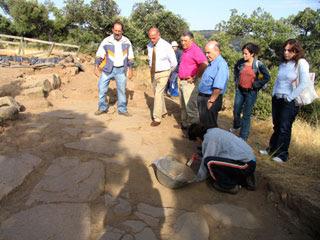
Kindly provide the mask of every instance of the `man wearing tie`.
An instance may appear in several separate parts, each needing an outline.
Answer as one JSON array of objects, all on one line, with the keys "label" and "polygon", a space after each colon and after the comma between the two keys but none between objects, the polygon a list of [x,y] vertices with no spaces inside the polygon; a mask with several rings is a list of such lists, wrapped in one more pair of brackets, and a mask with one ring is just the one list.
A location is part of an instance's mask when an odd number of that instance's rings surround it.
[{"label": "man wearing tie", "polygon": [[159,29],[155,27],[151,27],[148,32],[148,36],[150,40],[149,44],[147,45],[148,53],[148,57],[152,83],[154,90],[154,99],[153,116],[153,120],[150,125],[153,127],[159,126],[161,122],[161,118],[167,114],[167,110],[165,105],[164,92],[167,84],[168,78],[172,70],[174,70],[177,64],[175,53],[170,43],[161,38]]}]

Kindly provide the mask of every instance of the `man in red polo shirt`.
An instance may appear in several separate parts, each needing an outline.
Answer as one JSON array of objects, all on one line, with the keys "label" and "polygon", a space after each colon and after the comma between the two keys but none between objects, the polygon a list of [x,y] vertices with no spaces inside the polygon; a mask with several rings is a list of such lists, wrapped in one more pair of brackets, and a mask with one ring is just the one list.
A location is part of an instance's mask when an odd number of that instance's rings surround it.
[{"label": "man in red polo shirt", "polygon": [[188,31],[182,34],[181,39],[181,43],[183,50],[179,67],[178,73],[180,81],[180,91],[179,98],[180,96],[181,114],[181,128],[184,129],[188,128],[192,123],[199,123],[199,117],[197,104],[198,86],[199,80],[206,67],[208,64],[207,59],[205,55],[201,49],[194,43],[194,37],[192,33]]}]

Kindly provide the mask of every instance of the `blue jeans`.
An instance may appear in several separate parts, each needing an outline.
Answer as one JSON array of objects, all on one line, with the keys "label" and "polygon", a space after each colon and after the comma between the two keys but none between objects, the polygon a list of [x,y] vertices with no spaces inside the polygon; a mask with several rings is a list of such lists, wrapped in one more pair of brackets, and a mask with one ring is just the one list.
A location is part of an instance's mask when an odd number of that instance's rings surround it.
[{"label": "blue jeans", "polygon": [[291,139],[292,125],[299,111],[299,107],[295,105],[295,101],[287,102],[283,98],[278,99],[275,97],[272,98],[272,109],[273,129],[273,133],[270,139],[269,144],[268,152],[275,157],[279,157],[282,161],[287,161],[288,157],[288,151]]},{"label": "blue jeans", "polygon": [[108,109],[108,105],[106,102],[106,95],[108,90],[110,79],[115,78],[117,87],[117,104],[118,112],[127,112],[126,99],[126,76],[124,71],[124,67],[113,67],[112,72],[109,74],[102,72],[98,83],[99,96],[98,109],[101,111],[107,111]]},{"label": "blue jeans", "polygon": [[[233,128],[238,129],[236,128],[241,128],[240,131],[240,137],[244,140],[246,141],[249,135],[250,129],[252,111],[257,98],[257,91],[253,90],[244,91],[237,88],[235,97],[233,115],[234,117]],[[242,114],[242,119],[241,116],[241,112]]]}]

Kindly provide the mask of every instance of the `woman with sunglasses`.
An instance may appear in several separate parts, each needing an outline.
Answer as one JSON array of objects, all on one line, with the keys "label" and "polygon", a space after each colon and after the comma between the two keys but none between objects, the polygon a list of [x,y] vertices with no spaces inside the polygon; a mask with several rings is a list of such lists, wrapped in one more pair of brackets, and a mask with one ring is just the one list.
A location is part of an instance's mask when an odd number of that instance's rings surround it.
[{"label": "woman with sunglasses", "polygon": [[259,51],[259,47],[255,44],[251,43],[246,43],[242,48],[243,57],[235,64],[234,69],[234,76],[236,88],[234,103],[234,107],[233,114],[234,118],[233,123],[233,128],[230,129],[230,132],[235,132],[240,130],[239,136],[246,141],[249,135],[251,118],[253,108],[257,98],[258,91],[270,80],[270,76],[268,70],[262,62],[257,59],[257,55]]},{"label": "woman with sunglasses", "polygon": [[[260,150],[261,155],[266,155],[268,154],[273,156],[272,160],[279,163],[287,162],[288,158],[288,150],[291,138],[292,125],[298,113],[299,108],[295,102],[295,100],[307,86],[309,75],[309,64],[304,58],[304,51],[300,43],[295,39],[289,39],[284,43],[282,57],[272,95],[272,107],[273,133],[269,142],[269,147],[265,150]],[[295,87],[294,82],[299,78],[299,83]]]}]

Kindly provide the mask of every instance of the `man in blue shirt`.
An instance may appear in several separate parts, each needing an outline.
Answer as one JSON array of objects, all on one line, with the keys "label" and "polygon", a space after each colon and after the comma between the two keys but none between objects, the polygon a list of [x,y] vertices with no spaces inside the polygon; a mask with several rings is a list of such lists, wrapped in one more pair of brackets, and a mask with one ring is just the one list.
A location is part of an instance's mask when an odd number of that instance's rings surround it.
[{"label": "man in blue shirt", "polygon": [[217,122],[218,114],[222,107],[222,103],[223,95],[226,91],[227,83],[229,79],[229,69],[226,61],[221,55],[219,43],[215,41],[209,41],[205,47],[205,52],[207,59],[208,57],[209,64],[203,74],[199,86],[199,92],[197,100],[199,115],[201,124],[208,128],[216,127],[218,126]]}]

